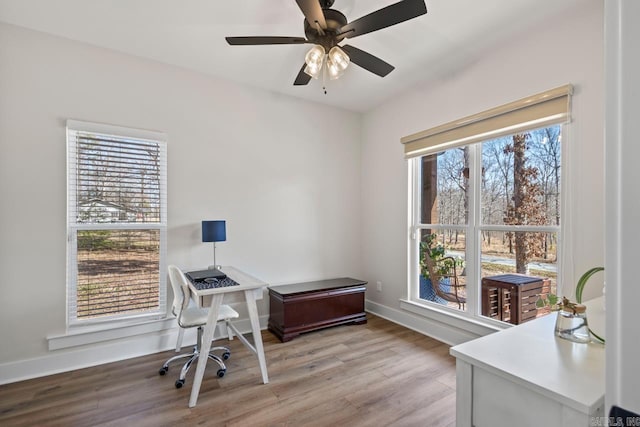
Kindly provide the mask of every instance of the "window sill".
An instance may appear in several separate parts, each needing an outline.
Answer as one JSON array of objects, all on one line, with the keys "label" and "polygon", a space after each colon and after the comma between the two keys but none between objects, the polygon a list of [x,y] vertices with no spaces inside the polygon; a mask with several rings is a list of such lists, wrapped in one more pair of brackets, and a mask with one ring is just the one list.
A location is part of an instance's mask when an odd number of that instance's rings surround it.
[{"label": "window sill", "polygon": [[400,307],[404,310],[447,326],[451,328],[455,328],[478,337],[484,336],[511,327],[512,325],[490,319],[476,318],[467,313],[444,309],[430,305],[404,299],[400,299]]},{"label": "window sill", "polygon": [[139,335],[161,331],[174,328],[176,325],[176,319],[170,316],[169,318],[125,324],[99,328],[94,327],[74,330],[69,330],[66,334],[50,336],[47,337],[49,351],[85,345]]}]

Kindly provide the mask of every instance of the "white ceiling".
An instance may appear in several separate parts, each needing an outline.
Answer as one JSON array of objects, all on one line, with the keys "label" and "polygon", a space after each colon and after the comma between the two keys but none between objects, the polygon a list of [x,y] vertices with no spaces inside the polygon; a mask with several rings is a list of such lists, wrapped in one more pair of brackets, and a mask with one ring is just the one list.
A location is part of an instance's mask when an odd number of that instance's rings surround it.
[{"label": "white ceiling", "polygon": [[[0,21],[147,58],[264,89],[355,111],[367,111],[390,97],[422,82],[443,77],[474,61],[491,47],[524,31],[544,31],[545,18],[579,4],[582,0],[426,0],[428,13],[412,20],[372,33],[349,39],[348,43],[383,59],[397,68],[383,79],[357,66],[351,65],[339,80],[328,82],[326,96],[322,90],[322,82],[314,80],[307,86],[292,86],[309,45],[228,46],[224,36],[289,36],[304,37],[302,13],[294,0],[0,0]],[[345,14],[350,22],[398,0],[336,0],[333,7]]]}]

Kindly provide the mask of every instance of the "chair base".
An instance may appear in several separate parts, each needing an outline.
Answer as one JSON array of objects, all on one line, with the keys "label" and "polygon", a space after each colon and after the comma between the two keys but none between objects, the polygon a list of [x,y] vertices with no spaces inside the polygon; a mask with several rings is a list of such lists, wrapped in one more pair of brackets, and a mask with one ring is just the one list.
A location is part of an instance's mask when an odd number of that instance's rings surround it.
[{"label": "chair base", "polygon": [[[165,375],[168,370],[171,363],[177,360],[188,358],[188,359],[181,369],[178,379],[175,384],[175,388],[180,388],[184,385],[189,369],[197,360],[200,356],[199,350],[195,346],[193,352],[178,355],[169,359],[164,363],[159,371],[159,375]],[[208,355],[208,359],[215,361],[218,365],[217,376],[220,378],[224,377],[226,370],[226,366],[223,361],[223,359],[227,361],[230,356],[230,350],[226,347],[213,347],[210,351],[223,351],[222,358],[214,354],[210,353]]]},{"label": "chair base", "polygon": [[[185,353],[174,356],[167,360],[162,366],[158,372],[161,376],[165,375],[169,369],[169,365],[177,360],[188,358],[187,359],[180,372],[178,379],[175,383],[175,388],[180,388],[184,385],[187,373],[194,362],[196,362],[200,356],[200,351],[199,351],[201,340],[202,330],[198,327],[198,342],[191,353]],[[219,346],[210,348],[210,352],[208,355],[208,359],[215,361],[218,365],[217,376],[220,378],[224,377],[226,370],[226,366],[223,361],[229,359],[231,354],[229,348],[222,346]],[[221,357],[212,353],[215,351],[222,351]]]}]

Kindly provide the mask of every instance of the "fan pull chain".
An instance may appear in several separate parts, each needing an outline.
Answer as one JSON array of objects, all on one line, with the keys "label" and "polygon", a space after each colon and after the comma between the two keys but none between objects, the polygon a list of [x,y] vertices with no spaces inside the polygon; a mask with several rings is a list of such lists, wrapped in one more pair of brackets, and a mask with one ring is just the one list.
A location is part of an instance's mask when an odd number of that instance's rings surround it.
[{"label": "fan pull chain", "polygon": [[327,70],[326,61],[326,57],[325,60],[323,63],[322,69],[323,73],[323,90],[325,95],[327,94],[326,85],[326,74]]}]

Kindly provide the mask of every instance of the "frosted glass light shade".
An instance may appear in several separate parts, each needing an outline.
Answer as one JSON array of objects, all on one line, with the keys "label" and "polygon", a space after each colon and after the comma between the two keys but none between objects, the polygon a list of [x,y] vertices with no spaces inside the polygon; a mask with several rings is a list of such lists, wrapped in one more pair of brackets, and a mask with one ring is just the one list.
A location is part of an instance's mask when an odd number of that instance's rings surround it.
[{"label": "frosted glass light shade", "polygon": [[340,77],[344,72],[344,70],[339,68],[337,64],[335,63],[329,58],[327,61],[327,67],[330,79],[334,80]]},{"label": "frosted glass light shade", "polygon": [[327,62],[327,67],[331,81],[340,77],[344,72],[350,63],[350,59],[346,53],[336,45],[329,52]]},{"label": "frosted glass light shade", "polygon": [[348,66],[350,62],[350,58],[340,47],[334,46],[329,52],[328,56],[331,61],[340,69],[344,71]]},{"label": "frosted glass light shade", "polygon": [[319,45],[314,45],[307,53],[305,57],[305,61],[307,65],[304,70],[304,72],[312,77],[317,79],[320,74],[324,62],[325,52],[323,47]]}]

